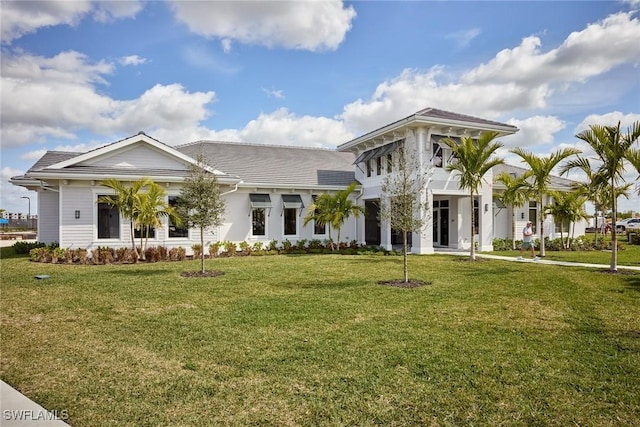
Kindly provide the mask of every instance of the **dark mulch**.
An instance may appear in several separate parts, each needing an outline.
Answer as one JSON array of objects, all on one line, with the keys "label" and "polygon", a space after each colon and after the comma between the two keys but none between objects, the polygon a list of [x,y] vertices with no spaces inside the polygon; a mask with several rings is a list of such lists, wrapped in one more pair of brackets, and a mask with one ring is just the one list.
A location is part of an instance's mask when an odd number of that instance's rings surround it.
[{"label": "dark mulch", "polygon": [[635,271],[630,270],[620,269],[616,271],[612,271],[609,269],[606,269],[602,270],[596,270],[597,272],[602,273],[609,274],[628,275],[636,275],[639,274]]},{"label": "dark mulch", "polygon": [[431,285],[433,282],[413,279],[409,279],[408,283],[402,279],[397,279],[393,280],[378,281],[379,285],[396,287],[401,288],[414,288]]},{"label": "dark mulch", "polygon": [[215,270],[207,270],[203,272],[201,271],[186,271],[181,273],[182,278],[183,277],[216,277],[224,274],[224,272]]}]

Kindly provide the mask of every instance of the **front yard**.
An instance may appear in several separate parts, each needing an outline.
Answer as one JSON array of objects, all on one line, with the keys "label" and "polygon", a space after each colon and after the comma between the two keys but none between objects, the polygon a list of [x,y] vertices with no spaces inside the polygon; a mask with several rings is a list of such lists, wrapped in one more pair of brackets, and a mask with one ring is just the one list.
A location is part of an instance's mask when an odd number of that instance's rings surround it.
[{"label": "front yard", "polygon": [[[50,410],[67,411],[72,426],[344,425],[640,425],[640,274],[607,274],[594,270],[492,260],[472,263],[448,256],[410,256],[409,275],[433,284],[410,290],[377,285],[378,280],[402,278],[402,257],[391,256],[298,255],[209,259],[206,268],[225,271],[223,276],[206,279],[180,277],[182,270],[198,270],[198,261],[98,266],[40,264],[23,257],[1,259],[1,378]],[[38,281],[34,276],[45,274],[50,278]]]}]

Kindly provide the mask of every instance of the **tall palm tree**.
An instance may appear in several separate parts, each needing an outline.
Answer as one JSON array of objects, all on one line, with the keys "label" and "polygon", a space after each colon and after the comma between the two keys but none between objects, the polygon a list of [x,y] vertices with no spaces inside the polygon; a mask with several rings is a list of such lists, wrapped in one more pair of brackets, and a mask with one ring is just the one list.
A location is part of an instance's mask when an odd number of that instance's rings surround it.
[{"label": "tall palm tree", "polygon": [[[569,249],[571,248],[571,242],[574,236],[570,229],[572,224],[575,233],[575,222],[589,218],[583,206],[587,200],[585,195],[578,191],[567,192],[551,191],[549,194],[553,197],[553,202],[544,208],[546,213],[553,216],[556,223],[560,225],[560,231],[562,247]],[[567,240],[565,245],[564,236],[564,226],[566,223],[568,227],[567,232]]]},{"label": "tall palm tree", "polygon": [[543,198],[549,191],[549,185],[553,170],[560,162],[569,157],[580,153],[580,151],[572,148],[566,148],[552,153],[548,156],[539,156],[521,148],[520,147],[509,151],[517,155],[529,166],[530,170],[526,172],[527,178],[531,178],[529,183],[531,195],[536,199],[538,208],[540,209],[540,227],[538,228],[540,241],[540,257],[546,256],[545,249],[544,220]]},{"label": "tall palm tree", "polygon": [[322,226],[329,224],[329,238],[331,241],[331,227],[337,230],[337,243],[340,244],[340,231],[344,222],[352,215],[357,218],[360,214],[364,214],[364,208],[354,203],[350,198],[351,194],[355,191],[358,182],[353,182],[345,189],[339,191],[332,195],[326,193],[320,194],[309,208],[308,213],[304,220],[304,225],[306,225],[312,220],[316,221],[318,225]]},{"label": "tall palm tree", "polygon": [[530,200],[529,189],[528,183],[524,174],[515,176],[505,172],[503,172],[495,177],[495,181],[501,183],[505,186],[505,190],[501,193],[497,195],[498,199],[506,206],[512,206],[511,226],[512,236],[512,250],[516,248],[515,244],[517,233],[515,229],[516,225],[516,208],[521,207]]},{"label": "tall palm tree", "polygon": [[606,179],[610,188],[612,220],[613,226],[610,271],[617,272],[617,234],[615,230],[615,224],[617,220],[617,205],[616,188],[624,179],[623,174],[625,170],[624,161],[630,158],[635,159],[633,144],[640,138],[640,121],[635,121],[627,130],[626,134],[622,134],[620,122],[615,126],[591,125],[589,129],[577,134],[576,138],[586,142],[591,147],[600,163],[596,173]]},{"label": "tall palm tree", "polygon": [[131,185],[127,186],[120,180],[114,178],[110,178],[101,182],[101,185],[111,189],[114,193],[113,195],[101,196],[98,200],[99,203],[105,203],[117,209],[124,218],[130,220],[130,236],[132,244],[132,249],[136,257],[136,261],[140,257],[136,247],[134,233],[134,227],[135,219],[138,213],[138,209],[139,205],[137,199],[138,193],[146,186],[150,185],[153,182],[148,178],[143,178],[139,180],[131,182]]},{"label": "tall palm tree", "polygon": [[471,231],[471,240],[470,259],[475,262],[476,256],[475,257],[474,203],[475,195],[478,194],[484,180],[484,177],[493,167],[505,163],[503,159],[493,157],[494,154],[503,144],[493,140],[500,134],[497,132],[483,132],[477,140],[470,137],[465,137],[461,138],[460,143],[450,138],[445,138],[442,142],[450,148],[457,159],[457,162],[452,163],[447,166],[446,170],[450,172],[458,172],[460,188],[470,190]]},{"label": "tall palm tree", "polygon": [[[639,179],[640,177],[640,149],[632,149],[628,156],[627,155],[627,159],[636,170],[639,175],[638,177]],[[636,191],[639,196],[640,194],[640,180],[638,179],[636,181]]]},{"label": "tall palm tree", "polygon": [[141,229],[140,239],[141,241],[141,258],[145,260],[145,252],[148,242],[149,233],[151,228],[161,228],[163,224],[162,217],[170,217],[179,226],[181,222],[181,217],[177,214],[176,210],[165,201],[166,195],[166,190],[160,185],[154,182],[149,183],[147,191],[143,192],[139,192],[136,196],[137,209],[134,221]]}]

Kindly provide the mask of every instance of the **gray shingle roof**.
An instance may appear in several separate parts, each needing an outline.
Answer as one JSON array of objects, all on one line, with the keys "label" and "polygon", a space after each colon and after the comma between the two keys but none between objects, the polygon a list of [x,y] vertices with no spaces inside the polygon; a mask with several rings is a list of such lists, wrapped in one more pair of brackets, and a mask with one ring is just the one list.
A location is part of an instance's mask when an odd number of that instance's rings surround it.
[{"label": "gray shingle roof", "polygon": [[[572,189],[572,185],[577,182],[576,181],[564,178],[558,176],[552,175],[550,178],[550,188],[556,190],[568,190]],[[498,165],[493,168],[494,177],[503,172],[504,172],[518,176],[524,174],[528,169],[524,168],[507,164],[501,164],[503,165]]]},{"label": "gray shingle roof", "polygon": [[[230,176],[237,176],[246,183],[270,185],[297,186],[346,186],[355,180],[355,173],[352,165],[354,154],[325,149],[224,142],[200,141],[175,147],[179,151],[195,159],[201,150],[211,166]],[[114,176],[115,175],[184,177],[188,173],[180,170],[158,169],[136,169],[73,165],[58,171],[73,174]],[[49,151],[30,168],[25,175],[43,170],[47,167],[83,154],[75,152]]]},{"label": "gray shingle roof", "polygon": [[212,167],[230,175],[238,176],[246,183],[300,186],[346,186],[355,180],[355,173],[352,164],[355,156],[351,153],[340,152],[333,150],[301,147],[207,141],[200,141],[176,147],[177,150],[195,159],[201,151]]}]

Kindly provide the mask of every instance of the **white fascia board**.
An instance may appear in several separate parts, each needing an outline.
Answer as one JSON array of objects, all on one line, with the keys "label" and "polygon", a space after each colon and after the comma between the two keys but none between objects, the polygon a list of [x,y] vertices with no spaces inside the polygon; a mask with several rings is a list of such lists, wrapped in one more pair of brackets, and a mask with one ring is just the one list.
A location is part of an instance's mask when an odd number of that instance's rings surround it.
[{"label": "white fascia board", "polygon": [[[329,191],[336,191],[343,190],[348,186],[336,185],[295,185],[275,184],[263,183],[265,182],[258,183],[244,182],[244,181],[239,184],[239,188],[258,188],[262,189],[293,190],[301,191],[306,190],[320,191],[324,190]],[[359,184],[356,188],[362,187]]]},{"label": "white fascia board", "polygon": [[[109,175],[109,176],[94,174],[71,173],[63,171],[59,172],[46,171],[44,172],[32,172],[28,175],[38,180],[55,179],[61,180],[65,179],[69,180],[92,181],[100,181],[111,178],[126,182],[129,182],[144,178],[148,178],[157,182],[183,182],[185,178],[162,175],[163,176],[149,175]],[[225,174],[222,176],[215,178],[221,183],[227,184],[231,183],[235,184],[241,182],[241,178],[229,176]]]}]

